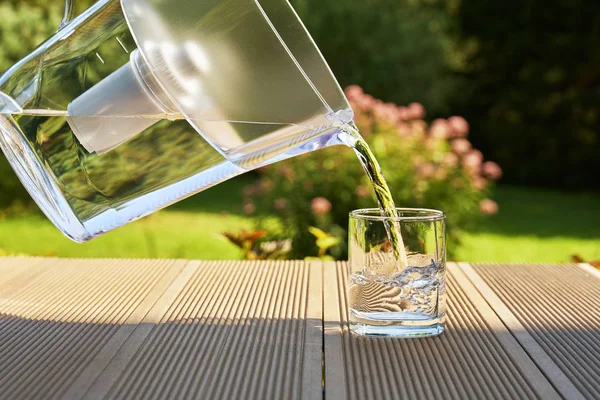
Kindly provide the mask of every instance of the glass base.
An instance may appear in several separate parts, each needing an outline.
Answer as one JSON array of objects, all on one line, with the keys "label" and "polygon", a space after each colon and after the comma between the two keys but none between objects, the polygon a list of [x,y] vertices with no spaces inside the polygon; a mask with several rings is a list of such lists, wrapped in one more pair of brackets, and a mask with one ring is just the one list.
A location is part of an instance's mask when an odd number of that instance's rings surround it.
[{"label": "glass base", "polygon": [[386,325],[374,325],[356,322],[349,322],[350,330],[355,334],[362,336],[380,337],[413,338],[418,338],[436,336],[440,334],[444,331],[445,327],[444,323],[436,320],[429,324],[424,321],[420,321],[416,324],[412,321],[395,321],[397,322],[386,321]]}]

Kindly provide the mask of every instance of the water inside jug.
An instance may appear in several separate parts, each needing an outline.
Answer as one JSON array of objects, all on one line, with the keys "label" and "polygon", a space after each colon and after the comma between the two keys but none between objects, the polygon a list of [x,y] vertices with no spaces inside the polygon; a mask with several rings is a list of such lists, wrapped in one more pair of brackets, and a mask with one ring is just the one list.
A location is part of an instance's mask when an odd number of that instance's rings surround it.
[{"label": "water inside jug", "polygon": [[317,48],[288,2],[282,0],[102,0],[72,20],[64,22],[56,34],[0,77],[0,146],[22,182],[42,210],[64,234],[76,241],[86,241],[242,173],[293,156],[340,143],[340,135],[353,118],[351,110],[339,86]]}]

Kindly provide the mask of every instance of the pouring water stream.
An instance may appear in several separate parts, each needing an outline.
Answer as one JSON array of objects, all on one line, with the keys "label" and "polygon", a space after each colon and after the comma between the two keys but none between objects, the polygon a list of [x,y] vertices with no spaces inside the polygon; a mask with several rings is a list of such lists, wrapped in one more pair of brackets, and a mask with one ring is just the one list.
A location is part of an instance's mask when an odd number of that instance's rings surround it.
[{"label": "pouring water stream", "polygon": [[341,135],[341,140],[354,150],[372,185],[383,216],[390,217],[391,223],[385,222],[386,231],[392,247],[397,264],[395,269],[399,272],[403,271],[408,265],[406,252],[401,234],[401,229],[395,204],[388,186],[379,164],[371,149],[354,124],[347,124],[344,130],[347,135]]}]

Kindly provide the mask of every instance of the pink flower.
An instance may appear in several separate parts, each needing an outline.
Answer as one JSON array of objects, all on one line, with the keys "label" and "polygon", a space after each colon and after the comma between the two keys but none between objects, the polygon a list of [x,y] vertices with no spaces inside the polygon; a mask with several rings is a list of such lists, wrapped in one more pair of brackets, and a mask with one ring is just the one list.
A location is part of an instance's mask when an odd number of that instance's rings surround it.
[{"label": "pink flower", "polygon": [[487,215],[492,215],[497,213],[498,211],[498,204],[494,201],[490,199],[484,199],[479,203],[480,211],[483,213]]},{"label": "pink flower", "polygon": [[397,125],[397,131],[400,137],[408,137],[411,132],[411,127],[408,123],[404,122],[399,122]]},{"label": "pink flower", "polygon": [[497,180],[501,178],[502,176],[502,171],[498,164],[494,162],[490,161],[487,161],[482,164],[482,169],[483,175],[492,180]]},{"label": "pink flower", "polygon": [[419,178],[424,179],[428,179],[434,176],[436,171],[436,170],[435,166],[431,163],[425,163],[416,168],[416,174]]},{"label": "pink flower", "polygon": [[317,197],[312,200],[311,204],[311,208],[315,216],[321,216],[326,214],[331,210],[332,206],[332,205],[330,201],[323,197]]},{"label": "pink flower", "polygon": [[425,115],[425,110],[421,103],[414,102],[409,104],[408,109],[408,118],[411,119],[422,119]]},{"label": "pink flower", "polygon": [[430,136],[427,136],[424,141],[424,145],[425,149],[429,151],[429,152],[433,152],[437,149],[439,145],[439,141],[434,138]]},{"label": "pink flower", "polygon": [[252,203],[249,202],[249,203],[244,204],[243,209],[244,212],[249,215],[254,213],[256,210],[256,206]]},{"label": "pink flower", "polygon": [[447,170],[443,168],[437,168],[435,173],[434,178],[439,181],[445,180],[447,178],[448,174]]},{"label": "pink flower", "polygon": [[426,131],[427,127],[427,125],[425,121],[421,120],[415,120],[411,122],[411,128],[413,133],[422,133]]},{"label": "pink flower", "polygon": [[370,115],[367,113],[360,113],[360,112],[355,114],[354,120],[356,124],[360,129],[360,132],[363,137],[367,137],[371,132],[372,119]]},{"label": "pink flower", "polygon": [[354,98],[349,98],[350,104],[351,102],[352,108],[356,111],[365,111],[363,112],[371,111],[374,106],[375,106],[377,102],[375,98],[371,96],[366,94],[361,95]]},{"label": "pink flower", "polygon": [[482,190],[486,187],[487,183],[487,180],[484,178],[480,176],[474,176],[472,182],[473,187],[477,190]]},{"label": "pink flower", "polygon": [[456,154],[461,155],[465,154],[471,150],[472,146],[470,142],[466,139],[462,138],[457,138],[459,139],[454,139],[451,144],[451,148]]},{"label": "pink flower", "polygon": [[274,185],[274,183],[269,179],[265,178],[258,180],[256,191],[259,193],[263,193],[268,192],[273,189]]},{"label": "pink flower", "polygon": [[359,185],[356,189],[356,195],[361,198],[367,197],[369,195],[369,191],[367,187],[363,185]]},{"label": "pink flower", "polygon": [[413,166],[418,168],[419,167],[423,164],[425,160],[423,156],[419,154],[414,154],[411,159]]},{"label": "pink flower", "polygon": [[483,157],[482,153],[478,150],[472,150],[463,157],[462,163],[464,168],[470,173],[474,175],[479,174],[481,170],[482,160],[483,162]]},{"label": "pink flower", "polygon": [[274,208],[279,211],[282,211],[287,209],[288,207],[288,201],[284,198],[278,198],[274,200]]},{"label": "pink flower", "polygon": [[435,119],[431,125],[429,131],[430,136],[437,139],[448,139],[450,136],[450,129],[448,124],[446,120],[440,119]]},{"label": "pink flower", "polygon": [[242,189],[242,193],[244,197],[249,197],[253,195],[256,191],[256,189],[255,185],[247,185]]},{"label": "pink flower", "polygon": [[390,124],[395,124],[398,120],[399,115],[397,106],[392,103],[378,103],[374,108],[374,113],[375,117],[379,119],[383,122]]},{"label": "pink flower", "polygon": [[289,165],[285,164],[280,167],[280,174],[284,177],[290,182],[292,182],[295,180],[296,174],[294,170],[289,166]]},{"label": "pink flower", "polygon": [[442,165],[448,167],[454,167],[459,164],[458,163],[459,159],[457,155],[455,153],[449,152],[445,154],[444,154],[443,158],[441,162]]},{"label": "pink flower", "polygon": [[453,116],[448,119],[448,124],[451,132],[454,137],[466,137],[469,131],[469,125],[467,121],[463,117],[457,116]]},{"label": "pink flower", "polygon": [[400,121],[405,121],[410,119],[410,112],[408,108],[409,107],[400,106],[397,108],[397,112],[398,118]]},{"label": "pink flower", "polygon": [[350,101],[360,98],[364,93],[363,89],[360,86],[356,85],[350,85],[352,86],[348,86],[345,90],[345,93],[347,97]]}]

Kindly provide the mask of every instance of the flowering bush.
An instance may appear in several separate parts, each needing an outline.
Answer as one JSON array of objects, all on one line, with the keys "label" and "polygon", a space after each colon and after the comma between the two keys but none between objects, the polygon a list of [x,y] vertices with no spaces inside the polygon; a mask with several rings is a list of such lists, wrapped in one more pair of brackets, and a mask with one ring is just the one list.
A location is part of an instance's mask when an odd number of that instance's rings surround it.
[{"label": "flowering bush", "polygon": [[223,232],[221,235],[242,250],[244,259],[249,260],[274,260],[285,259],[286,255],[291,251],[291,242],[289,239],[283,240],[266,241],[262,240],[267,236],[267,232],[262,230],[250,231],[243,230],[239,233],[227,232]]},{"label": "flowering bush", "polygon": [[[447,213],[448,235],[450,255],[460,235],[460,229],[469,225],[481,214],[497,213],[497,203],[487,198],[491,181],[499,179],[502,174],[500,167],[491,161],[483,162],[483,153],[473,148],[467,138],[469,126],[463,117],[456,116],[446,119],[437,119],[428,125],[423,119],[426,110],[417,102],[404,107],[382,102],[365,93],[359,86],[351,86],[345,91],[355,113],[355,121],[380,163],[397,205],[403,207],[423,207],[441,209]],[[262,169],[260,178],[256,183],[244,189],[245,203],[244,210],[253,213],[256,207],[273,209],[282,217],[286,231],[282,234],[293,239],[292,257],[304,257],[319,254],[314,239],[308,227],[315,227],[339,238],[339,244],[327,250],[337,259],[346,257],[346,233],[349,211],[356,208],[376,206],[372,189],[353,151],[339,147],[331,147],[316,152],[277,163]]]}]

